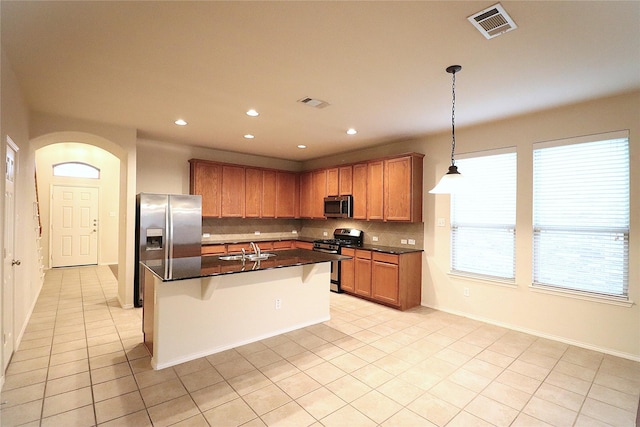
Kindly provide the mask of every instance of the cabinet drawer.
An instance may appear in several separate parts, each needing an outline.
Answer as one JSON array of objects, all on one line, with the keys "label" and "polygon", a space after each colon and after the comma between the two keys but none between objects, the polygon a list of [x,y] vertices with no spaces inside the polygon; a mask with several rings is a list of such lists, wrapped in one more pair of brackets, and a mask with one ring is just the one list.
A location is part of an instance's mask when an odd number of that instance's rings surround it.
[{"label": "cabinet drawer", "polygon": [[226,252],[226,245],[222,244],[216,244],[212,245],[203,245],[201,248],[201,254],[204,255],[208,255],[225,254]]},{"label": "cabinet drawer", "polygon": [[355,257],[355,250],[351,248],[342,248],[341,250],[341,254],[347,256]]},{"label": "cabinet drawer", "polygon": [[399,264],[399,256],[394,254],[383,253],[379,252],[373,252],[373,260],[376,261],[394,264]]},{"label": "cabinet drawer", "polygon": [[253,250],[252,249],[249,243],[239,243],[235,244],[229,244],[227,245],[227,249],[229,254],[234,254],[241,253],[243,248],[244,248],[246,252],[250,252]]},{"label": "cabinet drawer", "polygon": [[372,252],[367,250],[356,249],[355,252],[355,254],[356,258],[367,259],[371,259],[372,257]]},{"label": "cabinet drawer", "polygon": [[277,241],[273,242],[273,249],[276,250],[287,249],[291,249],[293,246],[294,242],[290,240],[285,240],[287,241]]},{"label": "cabinet drawer", "polygon": [[301,249],[313,250],[313,243],[309,242],[297,241],[295,243],[295,247]]}]

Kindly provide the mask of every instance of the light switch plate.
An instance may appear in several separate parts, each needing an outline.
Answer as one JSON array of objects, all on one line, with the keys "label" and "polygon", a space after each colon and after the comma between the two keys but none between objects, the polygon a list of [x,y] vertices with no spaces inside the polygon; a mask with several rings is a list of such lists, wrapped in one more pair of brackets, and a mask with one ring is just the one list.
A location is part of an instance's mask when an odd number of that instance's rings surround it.
[{"label": "light switch plate", "polygon": [[401,239],[401,244],[407,244],[407,239]]},{"label": "light switch plate", "polygon": [[415,243],[416,243],[414,239],[408,239],[408,244],[411,245],[415,245]]},{"label": "light switch plate", "polygon": [[446,223],[445,218],[438,218],[437,221],[437,226],[440,227],[445,227]]},{"label": "light switch plate", "polygon": [[373,242],[377,242],[378,240],[378,236],[372,236],[372,240]]},{"label": "light switch plate", "polygon": [[260,231],[256,231],[255,230],[254,235],[260,235],[261,234]]}]

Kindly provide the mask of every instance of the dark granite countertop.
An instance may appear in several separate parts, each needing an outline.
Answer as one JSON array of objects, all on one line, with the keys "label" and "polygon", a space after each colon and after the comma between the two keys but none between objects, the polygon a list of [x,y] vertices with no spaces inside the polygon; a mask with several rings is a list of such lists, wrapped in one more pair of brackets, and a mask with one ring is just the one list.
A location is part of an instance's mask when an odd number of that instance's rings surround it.
[{"label": "dark granite countertop", "polygon": [[417,252],[423,252],[423,249],[413,247],[394,247],[384,246],[372,244],[364,244],[363,246],[355,249],[361,249],[392,254],[401,254]]},{"label": "dark granite countertop", "polygon": [[[396,247],[371,244],[365,244],[360,247],[352,247],[354,248],[386,253],[393,254],[401,254],[417,252],[423,252],[424,249],[412,247]],[[278,239],[270,238],[256,239],[250,241],[257,243],[268,241],[281,241],[294,240],[312,243],[317,239],[315,238],[299,237],[297,238],[284,238]],[[229,241],[213,242],[209,241],[205,242],[203,241],[202,245],[229,244],[246,243],[250,240],[239,240],[240,241]]]},{"label": "dark granite countertop", "polygon": [[175,258],[166,263],[162,260],[153,260],[141,261],[141,263],[157,277],[165,282],[240,273],[298,266],[351,259],[351,257],[324,253],[302,249],[293,249],[268,252],[276,255],[260,262],[245,260],[243,264],[242,260],[222,260],[217,256],[208,256]]}]

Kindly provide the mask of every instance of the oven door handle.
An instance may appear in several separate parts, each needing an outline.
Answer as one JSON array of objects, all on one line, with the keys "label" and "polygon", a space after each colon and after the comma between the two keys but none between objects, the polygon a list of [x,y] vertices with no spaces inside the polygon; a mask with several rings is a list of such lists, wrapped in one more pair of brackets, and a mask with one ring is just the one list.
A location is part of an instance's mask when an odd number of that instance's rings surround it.
[{"label": "oven door handle", "polygon": [[333,250],[324,249],[318,248],[313,248],[313,251],[315,251],[332,254],[337,254],[338,252],[339,251]]}]

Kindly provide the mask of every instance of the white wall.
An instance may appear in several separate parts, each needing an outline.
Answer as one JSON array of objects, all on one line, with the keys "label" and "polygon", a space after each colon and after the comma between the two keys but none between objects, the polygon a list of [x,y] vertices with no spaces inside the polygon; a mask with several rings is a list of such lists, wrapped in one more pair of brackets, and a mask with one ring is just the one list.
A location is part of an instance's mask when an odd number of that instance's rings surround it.
[{"label": "white wall", "polygon": [[[456,131],[456,154],[513,146],[517,147],[518,163],[518,181],[516,263],[516,284],[512,288],[484,281],[449,276],[450,238],[449,220],[450,197],[446,195],[434,195],[427,193],[446,172],[450,163],[451,145],[450,131],[413,140],[396,142],[377,147],[304,162],[303,169],[310,169],[370,159],[382,156],[413,151],[425,154],[424,165],[424,201],[423,206],[424,242],[422,304],[427,306],[629,358],[640,360],[640,215],[640,91],[471,127],[462,127],[462,109],[458,113]],[[630,129],[630,177],[631,211],[629,297],[634,304],[629,307],[542,293],[531,289],[532,273],[532,143],[608,132]],[[436,218],[446,218],[447,227],[436,227]],[[470,297],[464,297],[462,291],[465,287],[470,289]]]},{"label": "white wall", "polygon": [[[448,227],[435,227],[436,218],[450,218],[450,197],[446,195],[432,195],[427,192],[448,169],[450,152],[450,133],[429,137],[421,146],[425,155],[425,259],[423,273],[422,301],[424,305],[507,326],[513,328],[616,354],[625,357],[640,360],[640,309],[637,304],[640,296],[640,91],[628,94],[541,112],[512,119],[466,128],[456,128],[456,153],[463,153],[510,146],[515,146],[518,154],[516,249],[516,283],[514,287],[503,286],[485,281],[465,279],[449,275],[450,236]],[[532,143],[607,132],[624,129],[630,130],[630,186],[631,203],[629,289],[629,299],[635,303],[630,307],[536,291],[530,287],[532,278]],[[470,297],[463,297],[463,287],[470,288]]]},{"label": "white wall", "polygon": [[143,192],[173,194],[189,194],[189,159],[195,158],[221,162],[294,171],[300,170],[301,164],[298,162],[217,150],[178,144],[140,139],[137,146],[137,193]]},{"label": "white wall", "polygon": [[[51,191],[51,185],[61,185],[99,187],[99,229],[98,264],[117,264],[118,260],[119,196],[120,162],[118,158],[103,149],[91,145],[68,142],[63,143],[51,144],[36,151],[36,163],[38,183],[38,192],[43,230],[42,241],[45,264],[49,268],[50,209]],[[66,162],[79,162],[89,164],[101,170],[99,179],[85,179],[53,176],[53,165]]]},{"label": "white wall", "polygon": [[[33,155],[29,151],[29,137],[28,133],[29,117],[27,105],[21,93],[16,77],[4,52],[1,51],[1,80],[0,135],[3,160],[6,152],[6,139],[8,135],[19,148],[17,169],[15,201],[16,212],[15,225],[15,258],[21,260],[21,265],[13,267],[15,282],[15,289],[13,297],[14,316],[13,335],[16,347],[25,329],[42,284],[38,259],[36,222],[33,217],[33,203],[35,199],[35,163]],[[0,179],[0,187],[2,191],[2,221],[0,221],[1,241],[4,247],[4,192],[5,184],[3,167],[2,179]],[[3,284],[6,272],[0,262],[0,271]],[[3,324],[1,333],[5,333],[8,326]],[[3,379],[4,373],[0,372]]]}]

